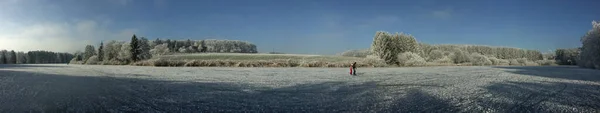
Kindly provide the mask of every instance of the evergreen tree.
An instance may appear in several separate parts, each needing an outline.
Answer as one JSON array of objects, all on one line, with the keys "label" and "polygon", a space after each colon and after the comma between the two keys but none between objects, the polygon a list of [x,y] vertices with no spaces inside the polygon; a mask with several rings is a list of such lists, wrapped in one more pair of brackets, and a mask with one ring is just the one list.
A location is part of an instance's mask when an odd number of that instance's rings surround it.
[{"label": "evergreen tree", "polygon": [[138,41],[138,60],[142,60],[149,59],[153,56],[150,53],[150,48],[151,50],[149,43],[149,42],[145,37],[141,37]]},{"label": "evergreen tree", "polygon": [[0,58],[1,56],[0,60],[0,64],[7,64],[7,57],[6,59],[7,56],[4,51],[0,51]]},{"label": "evergreen tree", "polygon": [[173,47],[172,49],[173,44],[172,44],[170,39],[168,39],[164,42],[167,43],[169,51],[173,51]]},{"label": "evergreen tree", "polygon": [[206,51],[207,48],[204,40],[201,40],[200,43],[200,47],[199,48],[200,52],[206,52],[207,50]]},{"label": "evergreen tree", "polygon": [[192,46],[193,43],[192,42],[190,39],[186,39],[188,40],[186,41],[184,47],[187,47]]},{"label": "evergreen tree", "polygon": [[10,51],[10,56],[11,56],[9,61],[11,61],[8,63],[13,64],[17,64],[17,56],[15,51],[13,50]]},{"label": "evergreen tree", "polygon": [[98,56],[97,54],[98,58],[98,61],[103,61],[104,53],[104,49],[103,51],[104,46],[102,41],[98,49]]},{"label": "evergreen tree", "polygon": [[131,51],[130,49],[131,55],[131,60],[134,62],[138,61],[138,56],[140,52],[138,39],[137,38],[135,34],[134,34],[131,39],[130,45],[131,47]]}]

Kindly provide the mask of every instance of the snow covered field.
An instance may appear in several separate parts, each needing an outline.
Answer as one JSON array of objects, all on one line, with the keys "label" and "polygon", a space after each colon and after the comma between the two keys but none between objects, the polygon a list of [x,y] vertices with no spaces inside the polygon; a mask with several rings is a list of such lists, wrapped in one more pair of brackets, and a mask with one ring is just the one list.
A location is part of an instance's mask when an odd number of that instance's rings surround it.
[{"label": "snow covered field", "polygon": [[0,65],[0,112],[114,112],[195,112],[202,111],[225,112],[370,112],[600,112],[600,71],[563,66],[545,67],[422,67],[400,68],[359,68],[356,76],[349,76],[347,68],[223,68],[191,67],[158,67],[71,65],[57,65]]}]

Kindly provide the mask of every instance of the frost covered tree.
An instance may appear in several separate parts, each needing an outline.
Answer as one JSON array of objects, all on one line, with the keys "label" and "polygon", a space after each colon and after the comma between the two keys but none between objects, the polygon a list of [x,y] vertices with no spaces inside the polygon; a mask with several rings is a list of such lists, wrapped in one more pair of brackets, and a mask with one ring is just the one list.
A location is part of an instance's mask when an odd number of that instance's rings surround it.
[{"label": "frost covered tree", "polygon": [[153,44],[155,45],[151,45],[151,47],[155,47],[156,46],[164,44],[163,43],[163,41],[158,38],[157,39],[153,41]]},{"label": "frost covered tree", "polygon": [[15,51],[13,50],[11,50],[9,54],[11,56],[7,58],[10,58],[6,61],[8,61],[8,64],[17,64],[17,56]]},{"label": "frost covered tree", "polygon": [[[76,51],[74,54],[75,57],[73,59],[76,61],[82,61],[83,59],[83,52],[79,51]],[[32,58],[27,58],[30,59]]]},{"label": "frost covered tree", "polygon": [[96,51],[93,45],[87,45],[85,48],[83,57],[83,61],[87,60],[89,57],[96,55]]},{"label": "frost covered tree", "polygon": [[131,56],[130,60],[134,62],[138,61],[138,56],[140,53],[139,42],[135,34],[134,34],[131,39],[130,44],[130,55],[131,53],[130,58]]},{"label": "frost covered tree", "polygon": [[67,60],[73,58],[73,55],[68,53],[61,53],[46,51],[30,51],[25,54],[26,56],[26,57],[21,59],[26,60],[26,63],[32,64],[51,63],[65,63],[69,61]]},{"label": "frost covered tree", "polygon": [[207,51],[207,48],[204,40],[201,40],[199,46],[198,45],[198,50],[203,53]]},{"label": "frost covered tree", "polygon": [[104,52],[103,48],[104,50],[104,46],[103,42],[101,42],[97,52],[98,52],[97,55],[97,60],[99,61],[103,61],[104,60],[103,56],[104,58]]},{"label": "frost covered tree", "polygon": [[164,55],[168,54],[170,51],[168,47],[168,43],[163,43],[165,44],[158,45],[154,47],[155,48],[149,51],[153,54],[153,56],[157,56]]},{"label": "frost covered tree", "polygon": [[399,48],[398,48],[400,53],[409,52],[416,53],[420,52],[418,50],[418,45],[417,41],[413,36],[409,34],[401,33],[400,34],[396,33],[394,37],[396,38],[397,37],[399,42],[398,43]]},{"label": "frost covered tree", "polygon": [[138,41],[137,52],[137,59],[140,60],[150,59],[152,56],[150,52],[150,47],[149,42],[145,37],[141,37]]},{"label": "frost covered tree", "polygon": [[5,51],[7,50],[3,50],[1,51],[0,52],[0,64],[7,64],[7,57],[6,59],[7,56]]},{"label": "frost covered tree", "polygon": [[202,52],[219,52],[238,53],[257,53],[256,47],[257,46],[249,42],[236,40],[224,40],[206,39],[208,40],[203,40],[199,41],[199,46],[197,47],[197,51]]},{"label": "frost covered tree", "polygon": [[118,56],[121,50],[121,46],[126,42],[121,42],[113,40],[111,41],[110,41],[106,44],[105,45],[104,51],[104,55],[103,59],[104,61],[117,60],[117,56]]},{"label": "frost covered tree", "polygon": [[387,64],[397,64],[398,62],[398,58],[397,58],[400,53],[408,52],[415,53],[420,53],[422,52],[417,50],[419,45],[416,40],[412,35],[403,33],[397,33],[393,35],[390,34],[386,32],[381,31],[377,31],[375,36],[373,40],[373,42],[371,46],[371,51],[373,55],[378,56],[382,59],[385,60]]},{"label": "frost covered tree", "polygon": [[196,50],[197,48],[193,46],[188,46],[187,51],[187,53],[194,53],[198,51]]},{"label": "frost covered tree", "polygon": [[564,65],[576,65],[579,58],[579,54],[580,52],[579,48],[573,48],[569,49],[558,49],[555,51],[556,55],[555,59],[557,64]]},{"label": "frost covered tree", "polygon": [[580,63],[577,64],[581,67],[586,68],[600,69],[600,22],[594,21],[592,23],[592,29],[587,32],[581,39],[582,44],[580,56]]},{"label": "frost covered tree", "polygon": [[177,52],[184,53],[188,52],[187,48],[183,47],[181,47],[177,50],[179,51]]},{"label": "frost covered tree", "polygon": [[121,46],[117,59],[120,61],[127,62],[131,61],[133,55],[131,54],[132,50],[131,52],[131,47],[129,43],[123,43]]},{"label": "frost covered tree", "polygon": [[466,52],[459,49],[458,49],[453,53],[452,57],[451,57],[454,62],[455,63],[457,64],[470,62],[470,58],[469,53]]},{"label": "frost covered tree", "polygon": [[371,47],[371,52],[372,50],[373,55],[378,56],[382,59],[388,64],[396,64],[397,62],[397,56],[399,52],[398,47],[398,39],[391,36],[388,32],[378,31],[374,37]]},{"label": "frost covered tree", "polygon": [[171,41],[172,40],[168,39],[163,43],[166,43],[167,44],[170,51],[173,51],[172,45],[173,46]]},{"label": "frost covered tree", "polygon": [[20,64],[25,64],[27,60],[26,59],[26,54],[23,52],[17,52],[17,63]]}]

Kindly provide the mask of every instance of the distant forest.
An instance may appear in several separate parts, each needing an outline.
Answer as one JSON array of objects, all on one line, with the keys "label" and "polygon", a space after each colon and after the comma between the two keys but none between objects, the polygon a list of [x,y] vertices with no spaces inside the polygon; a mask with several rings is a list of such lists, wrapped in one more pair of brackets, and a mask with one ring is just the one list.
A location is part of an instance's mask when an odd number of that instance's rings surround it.
[{"label": "distant forest", "polygon": [[74,59],[74,55],[70,53],[62,53],[47,51],[30,51],[26,53],[24,52],[16,52],[13,50],[9,51],[5,50],[1,50],[0,53],[0,64],[37,64],[58,63],[68,63],[73,57]]},{"label": "distant forest", "polygon": [[77,52],[73,55],[75,56],[71,61],[71,63],[80,64],[97,64],[118,65],[129,64],[135,62],[152,58],[153,56],[157,56],[178,53],[258,53],[256,45],[246,41],[232,40],[217,40],[213,39],[201,40],[174,40],[168,39],[164,40],[157,38],[156,40],[150,41],[144,37],[139,38],[134,34],[129,42],[113,40],[109,41],[105,44],[101,42],[97,49],[95,45],[88,45],[84,48],[84,52]]}]

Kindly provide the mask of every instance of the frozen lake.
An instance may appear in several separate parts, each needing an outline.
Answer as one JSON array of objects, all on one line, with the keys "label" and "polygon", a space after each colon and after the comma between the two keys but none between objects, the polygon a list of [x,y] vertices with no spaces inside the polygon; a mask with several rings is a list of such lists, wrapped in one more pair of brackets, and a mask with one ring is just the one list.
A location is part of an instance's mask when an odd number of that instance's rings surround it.
[{"label": "frozen lake", "polygon": [[369,68],[359,68],[356,76],[348,75],[348,68],[233,68],[201,67],[148,67],[126,66],[97,66],[50,64],[48,65],[0,65],[0,112],[127,112],[131,111],[142,112],[195,112],[202,111],[225,112],[502,112],[600,112],[600,71],[566,66],[534,67],[504,67],[482,66],[454,67]]}]

